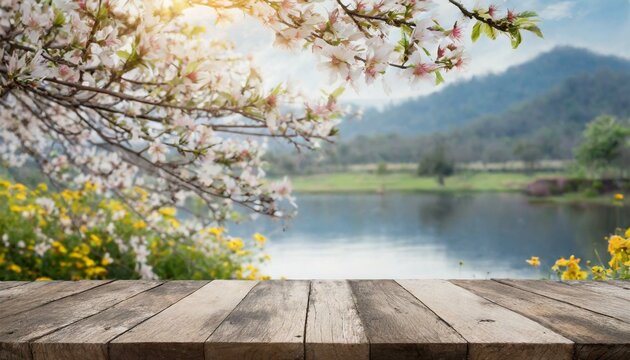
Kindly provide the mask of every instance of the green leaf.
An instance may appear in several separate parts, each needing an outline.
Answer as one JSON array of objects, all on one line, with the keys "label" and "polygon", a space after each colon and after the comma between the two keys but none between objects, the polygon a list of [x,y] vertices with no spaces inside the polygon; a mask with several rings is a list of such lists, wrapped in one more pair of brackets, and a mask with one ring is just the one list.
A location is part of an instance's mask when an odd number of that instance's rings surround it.
[{"label": "green leaf", "polygon": [[540,28],[538,26],[534,25],[529,25],[531,26],[524,27],[524,29],[531,32],[535,34],[539,37],[542,38],[544,37],[542,32]]},{"label": "green leaf", "polygon": [[336,89],[330,94],[331,97],[336,98],[340,96],[345,90],[346,89],[342,86],[341,86]]},{"label": "green leaf", "polygon": [[125,60],[125,61],[129,58],[131,54],[130,53],[126,51],[121,50],[116,52],[117,56],[123,60]]},{"label": "green leaf", "polygon": [[532,11],[525,11],[520,13],[516,16],[524,18],[536,17],[539,15],[536,12]]},{"label": "green leaf", "polygon": [[497,36],[496,31],[494,28],[489,25],[485,23],[484,23],[482,24],[481,25],[481,29],[486,36],[493,40],[495,40]]},{"label": "green leaf", "polygon": [[435,77],[436,79],[435,84],[438,85],[444,82],[445,81],[440,71],[437,70],[433,73],[435,73]]},{"label": "green leaf", "polygon": [[511,34],[510,39],[511,37],[511,44],[513,49],[516,49],[520,44],[522,40],[521,34],[520,31],[517,30],[512,33]]},{"label": "green leaf", "polygon": [[478,39],[481,33],[481,22],[477,22],[473,27],[471,35],[471,40],[475,43]]}]

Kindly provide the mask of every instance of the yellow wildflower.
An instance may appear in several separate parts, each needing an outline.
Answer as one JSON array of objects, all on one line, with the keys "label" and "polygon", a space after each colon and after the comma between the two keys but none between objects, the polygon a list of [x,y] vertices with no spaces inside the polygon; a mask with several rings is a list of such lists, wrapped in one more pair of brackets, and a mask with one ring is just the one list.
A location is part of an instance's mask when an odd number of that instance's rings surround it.
[{"label": "yellow wildflower", "polygon": [[173,228],[177,228],[176,229],[180,227],[180,224],[178,220],[174,218],[169,218],[168,220]]},{"label": "yellow wildflower", "polygon": [[86,275],[89,277],[99,276],[103,275],[107,273],[107,271],[104,267],[98,266],[94,267],[88,268],[85,270]]},{"label": "yellow wildflower", "polygon": [[263,235],[259,233],[255,233],[253,236],[254,240],[261,246],[264,245],[267,240],[267,238]]},{"label": "yellow wildflower", "polygon": [[5,262],[5,254],[0,254],[0,265],[3,265]]},{"label": "yellow wildflower", "polygon": [[208,229],[208,231],[209,233],[214,235],[217,236],[217,237],[222,235],[224,231],[224,228],[222,227],[212,227]]},{"label": "yellow wildflower", "polygon": [[136,229],[143,229],[147,227],[146,223],[142,220],[139,220],[133,223],[133,228]]},{"label": "yellow wildflower", "polygon": [[11,183],[8,181],[0,179],[0,187],[5,188],[9,188],[11,187]]},{"label": "yellow wildflower", "polygon": [[26,186],[20,183],[15,183],[17,184],[13,184],[10,188],[13,190],[15,190],[18,192],[25,192],[29,189]]},{"label": "yellow wildflower", "polygon": [[82,243],[77,246],[74,250],[79,252],[84,255],[86,255],[90,253],[90,248],[87,244],[83,243]]},{"label": "yellow wildflower", "polygon": [[625,233],[625,237],[628,238],[630,238],[630,228],[628,228]]},{"label": "yellow wildflower", "polygon": [[102,245],[102,241],[99,236],[95,235],[96,234],[91,234],[90,237],[90,239],[92,243],[95,247],[99,247]]},{"label": "yellow wildflower", "polygon": [[94,192],[98,190],[98,185],[90,181],[87,181],[84,185],[84,190],[87,192]]},{"label": "yellow wildflower", "polygon": [[34,280],[38,281],[51,281],[52,279],[48,277],[39,277]]},{"label": "yellow wildflower", "polygon": [[15,196],[14,196],[16,200],[21,201],[26,200],[27,195],[26,194],[25,192],[20,192],[16,193]]},{"label": "yellow wildflower", "polygon": [[563,257],[559,258],[552,267],[553,272],[554,271],[558,271],[560,267],[564,267],[568,265],[568,260],[567,260]]},{"label": "yellow wildflower", "polygon": [[526,260],[527,263],[535,267],[540,266],[540,261],[539,257],[533,256],[531,258]]},{"label": "yellow wildflower", "polygon": [[615,195],[614,193],[614,199],[618,201],[620,201],[624,200],[624,194],[620,193],[616,193]]},{"label": "yellow wildflower", "polygon": [[87,267],[94,267],[96,265],[95,261],[90,258],[86,256],[87,257],[83,257],[83,261]]},{"label": "yellow wildflower", "polygon": [[244,243],[241,239],[237,238],[234,238],[227,243],[228,248],[233,251],[236,252],[237,252],[243,248],[244,247]]},{"label": "yellow wildflower", "polygon": [[8,266],[8,270],[9,270],[16,273],[21,273],[22,271],[21,267],[16,264],[13,263]]},{"label": "yellow wildflower", "polygon": [[66,254],[67,253],[67,249],[66,248],[61,242],[57,241],[53,241],[51,244],[52,247],[58,252],[62,254]]},{"label": "yellow wildflower", "polygon": [[166,217],[172,217],[176,215],[176,209],[172,207],[163,207],[158,210],[158,212],[162,215]]},{"label": "yellow wildflower", "polygon": [[46,192],[48,191],[48,187],[46,183],[40,183],[39,185],[38,183],[37,189],[42,192]]},{"label": "yellow wildflower", "polygon": [[610,254],[612,254],[620,250],[620,249],[627,248],[629,244],[628,243],[623,237],[616,235],[614,235],[609,238],[608,250]]}]

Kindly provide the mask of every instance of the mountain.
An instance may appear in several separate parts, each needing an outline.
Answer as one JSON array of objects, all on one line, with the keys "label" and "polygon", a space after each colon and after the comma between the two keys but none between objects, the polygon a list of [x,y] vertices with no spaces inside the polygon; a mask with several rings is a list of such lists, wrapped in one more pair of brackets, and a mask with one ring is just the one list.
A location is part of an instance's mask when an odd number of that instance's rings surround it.
[{"label": "mountain", "polygon": [[394,163],[417,163],[432,147],[436,133],[444,139],[450,157],[457,162],[500,162],[514,160],[571,159],[575,148],[581,139],[586,125],[596,117],[603,114],[612,115],[630,123],[630,71],[603,69],[592,73],[573,76],[561,82],[557,86],[495,114],[481,116],[457,128],[430,134],[411,135],[405,134],[391,134],[361,135],[326,146],[319,153],[313,153],[297,158],[290,153],[273,153],[269,158],[278,173],[322,172],[341,168],[350,164],[389,162]]},{"label": "mountain", "polygon": [[540,157],[552,159],[571,158],[575,147],[580,140],[587,123],[602,114],[612,115],[624,120],[630,120],[630,71],[615,71],[606,69],[587,74],[574,76],[564,81],[557,87],[528,101],[515,105],[500,114],[484,116],[458,129],[447,131],[444,135],[450,139],[452,152],[456,155],[459,161],[506,161],[514,158],[514,147],[519,144],[535,149]]},{"label": "mountain", "polygon": [[499,114],[517,104],[528,101],[548,91],[569,78],[581,75],[594,73],[602,70],[621,71],[630,71],[630,61],[615,57],[596,54],[584,49],[568,47],[558,47],[523,64],[512,67],[500,74],[477,77],[467,81],[452,83],[439,92],[407,101],[387,108],[382,111],[367,111],[361,122],[348,122],[340,127],[342,136],[346,140],[357,135],[373,135],[386,133],[412,135],[417,134],[426,134],[459,127],[486,115]]}]

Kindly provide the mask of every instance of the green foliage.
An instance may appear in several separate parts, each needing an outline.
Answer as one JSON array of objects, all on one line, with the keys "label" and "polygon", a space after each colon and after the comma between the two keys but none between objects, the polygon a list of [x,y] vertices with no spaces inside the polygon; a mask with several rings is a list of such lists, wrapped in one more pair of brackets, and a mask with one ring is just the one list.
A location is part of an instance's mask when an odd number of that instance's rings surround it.
[{"label": "green foliage", "polygon": [[383,162],[380,162],[377,167],[376,172],[379,175],[383,175],[387,174],[388,170],[387,167],[387,163]]},{"label": "green foliage", "polygon": [[630,167],[630,156],[623,156],[628,154],[628,139],[630,136],[630,122],[626,121],[622,122],[611,116],[599,116],[588,124],[583,136],[583,140],[576,151],[576,160],[585,167],[594,172],[600,172],[611,168]]},{"label": "green foliage", "polygon": [[451,158],[448,155],[445,140],[439,137],[434,140],[433,150],[421,159],[418,169],[418,174],[422,176],[436,176],[439,184],[442,186],[444,185],[444,178],[454,174],[455,165]]},{"label": "green foliage", "polygon": [[227,236],[224,229],[219,227],[189,227],[176,218],[176,208],[152,209],[148,204],[148,194],[138,187],[125,195],[146,204],[138,212],[132,211],[121,201],[97,196],[96,184],[86,183],[84,188],[59,192],[50,192],[46,184],[40,184],[32,190],[21,184],[0,179],[0,280],[23,280],[46,279],[72,280],[87,279],[130,279],[158,277],[162,279],[262,278],[255,264],[266,261],[267,257],[260,254],[265,238],[258,233],[249,241]]}]

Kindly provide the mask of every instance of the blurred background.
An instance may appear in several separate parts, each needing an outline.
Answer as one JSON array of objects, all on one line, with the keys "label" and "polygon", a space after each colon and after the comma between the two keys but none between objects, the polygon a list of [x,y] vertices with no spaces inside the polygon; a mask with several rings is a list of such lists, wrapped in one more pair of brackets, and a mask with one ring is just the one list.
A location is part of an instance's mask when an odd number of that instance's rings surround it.
[{"label": "blurred background", "polygon": [[[622,199],[629,187],[630,156],[628,132],[630,127],[630,3],[625,0],[593,1],[534,1],[500,1],[499,8],[532,9],[540,14],[545,39],[527,38],[518,50],[512,50],[507,39],[483,40],[468,48],[469,58],[465,71],[449,73],[445,85],[437,87],[430,83],[410,86],[392,76],[385,84],[347,90],[342,99],[346,104],[363,110],[362,119],[344,121],[337,143],[324,145],[320,152],[296,154],[293,149],[272,144],[268,159],[272,177],[291,176],[297,196],[300,214],[290,223],[261,219],[232,229],[235,234],[260,230],[272,239],[267,247],[272,259],[265,270],[273,277],[304,278],[341,278],[544,277],[556,258],[573,254],[596,263],[599,255],[607,251],[605,237],[619,227],[630,226],[629,202]],[[296,56],[271,47],[272,40],[250,30],[242,46],[257,46],[261,67],[279,81],[288,78],[306,91],[325,84],[326,74],[316,68],[316,60],[307,54]],[[543,270],[537,270],[524,261],[531,256],[540,256]]]}]

